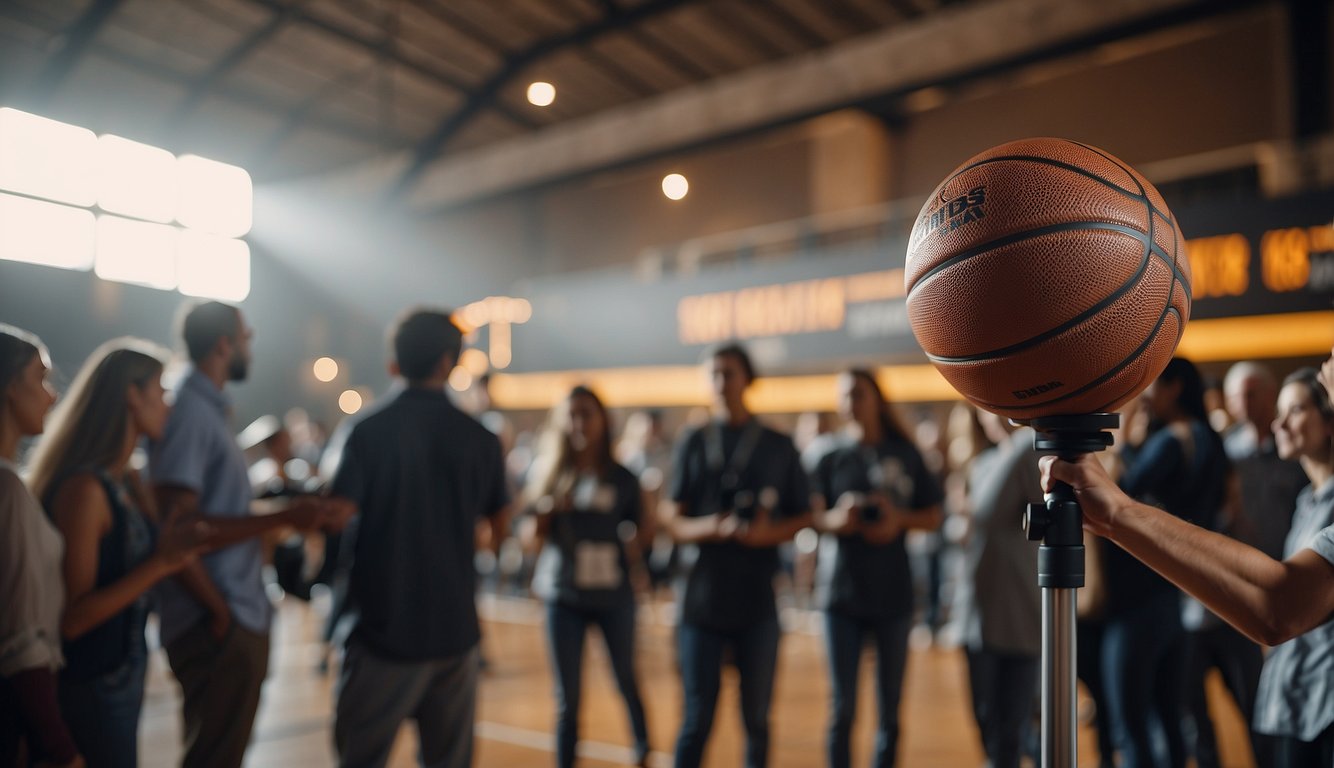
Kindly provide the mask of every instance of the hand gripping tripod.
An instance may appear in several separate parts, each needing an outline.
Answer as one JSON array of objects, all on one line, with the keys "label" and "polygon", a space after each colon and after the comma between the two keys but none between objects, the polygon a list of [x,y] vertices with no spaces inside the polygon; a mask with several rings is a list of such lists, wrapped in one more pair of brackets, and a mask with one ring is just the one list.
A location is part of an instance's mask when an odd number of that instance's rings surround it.
[{"label": "hand gripping tripod", "polygon": [[[1076,708],[1076,589],[1084,586],[1085,566],[1082,532],[1082,512],[1072,489],[1068,484],[1058,482],[1042,504],[1031,504],[1025,516],[1024,525],[1028,540],[1039,541],[1038,582],[1042,591],[1041,768],[1073,768],[1077,765]],[[1105,450],[1114,442],[1108,431],[1119,426],[1119,414],[1099,414],[1042,417],[1032,420],[1031,425],[1035,430],[1034,447],[1038,452],[1055,454],[1065,459],[1073,459],[1081,454]]]}]

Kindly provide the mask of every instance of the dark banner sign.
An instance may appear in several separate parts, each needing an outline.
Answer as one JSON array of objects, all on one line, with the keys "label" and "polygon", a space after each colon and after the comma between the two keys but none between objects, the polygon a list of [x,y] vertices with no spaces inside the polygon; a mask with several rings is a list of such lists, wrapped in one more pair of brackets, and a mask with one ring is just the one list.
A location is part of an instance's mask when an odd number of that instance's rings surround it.
[{"label": "dark banner sign", "polygon": [[[908,325],[902,282],[906,238],[823,248],[783,262],[756,261],[643,281],[624,271],[575,274],[530,281],[516,289],[532,303],[532,322],[513,329],[514,372],[695,363],[706,346],[729,339],[746,340],[760,363],[771,370],[794,372],[853,361],[881,364],[920,362],[924,359]],[[1334,191],[1290,200],[1236,202],[1175,211],[1186,235],[1193,273],[1193,319],[1199,319],[1331,309],[1334,296]]]}]

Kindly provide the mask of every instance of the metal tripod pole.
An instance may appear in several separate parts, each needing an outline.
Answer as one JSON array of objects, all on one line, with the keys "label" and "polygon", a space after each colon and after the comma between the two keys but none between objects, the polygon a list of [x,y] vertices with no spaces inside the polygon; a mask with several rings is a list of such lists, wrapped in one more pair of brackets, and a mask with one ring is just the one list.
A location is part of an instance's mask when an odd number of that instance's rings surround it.
[{"label": "metal tripod pole", "polygon": [[[1085,573],[1082,531],[1082,514],[1072,488],[1064,483],[1057,483],[1043,504],[1031,504],[1024,522],[1029,540],[1040,541],[1038,564],[1038,583],[1042,590],[1041,768],[1073,768],[1077,765],[1076,668],[1076,589],[1084,585]],[[1103,430],[1116,427],[1120,418],[1114,414],[1093,414],[1084,416],[1047,417],[1034,420],[1036,450],[1071,458],[1083,453],[1103,450],[1111,444],[1111,435]]]}]

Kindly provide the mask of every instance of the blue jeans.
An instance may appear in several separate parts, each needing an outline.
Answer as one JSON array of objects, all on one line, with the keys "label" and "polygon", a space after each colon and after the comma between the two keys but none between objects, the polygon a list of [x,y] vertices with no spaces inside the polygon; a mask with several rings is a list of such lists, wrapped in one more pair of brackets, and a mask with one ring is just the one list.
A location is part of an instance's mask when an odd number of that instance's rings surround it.
[{"label": "blue jeans", "polygon": [[1034,712],[1040,672],[1040,656],[1006,653],[980,648],[967,651],[970,684],[974,714],[981,734],[985,752],[992,768],[1019,768]]},{"label": "blue jeans", "polygon": [[735,632],[721,633],[683,622],[677,629],[679,661],[684,691],[684,713],[675,756],[675,768],[695,768],[700,765],[713,722],[726,650],[731,650],[730,659],[738,670],[741,713],[746,734],[745,765],[749,768],[761,768],[766,765],[769,742],[769,714],[777,657],[780,629],[775,617]]},{"label": "blue jeans", "polygon": [[[1186,763],[1182,729],[1186,639],[1180,620],[1179,594],[1174,591],[1148,597],[1130,612],[1110,618],[1105,624],[1102,647],[1102,669],[1107,702],[1111,712],[1114,737],[1121,756],[1121,768],[1152,768],[1157,765],[1182,766]],[[1162,741],[1165,754],[1159,755],[1155,749],[1155,735]]]},{"label": "blue jeans", "polygon": [[147,664],[146,653],[133,653],[116,671],[88,680],[72,680],[62,674],[59,681],[59,696],[61,711],[81,754],[90,766],[117,768],[135,768],[137,764],[137,730],[143,701]]},{"label": "blue jeans", "polygon": [[828,757],[830,768],[845,768],[850,765],[850,737],[856,709],[860,663],[863,647],[868,637],[874,643],[877,659],[876,679],[879,716],[876,741],[874,765],[881,768],[895,765],[899,732],[898,712],[905,669],[911,616],[882,619],[861,619],[826,610],[825,621],[831,684],[832,702],[827,744]]},{"label": "blue jeans", "polygon": [[584,641],[589,625],[597,624],[601,630],[615,678],[625,703],[635,743],[635,754],[637,761],[648,753],[648,738],[645,714],[634,671],[635,605],[632,600],[610,610],[581,610],[551,602],[547,604],[547,629],[548,645],[553,664],[557,710],[557,757],[560,768],[570,768],[575,764]]}]

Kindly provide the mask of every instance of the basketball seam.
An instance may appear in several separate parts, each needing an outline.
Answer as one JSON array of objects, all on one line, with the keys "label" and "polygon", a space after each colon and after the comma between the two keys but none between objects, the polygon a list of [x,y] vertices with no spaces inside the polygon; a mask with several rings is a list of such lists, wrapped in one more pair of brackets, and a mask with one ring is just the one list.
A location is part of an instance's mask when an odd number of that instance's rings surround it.
[{"label": "basketball seam", "polygon": [[[927,353],[928,359],[934,362],[956,363],[979,362],[1019,352],[1044,342],[1081,324],[1102,311],[1125,295],[1142,279],[1148,268],[1151,258],[1153,248],[1143,234],[1127,227],[1125,233],[1136,237],[1145,248],[1138,267],[1134,274],[1105,298],[1073,318],[1055,327],[1016,343],[1002,348],[964,356],[938,356]],[[1118,229],[1121,225],[1107,225]]]}]

